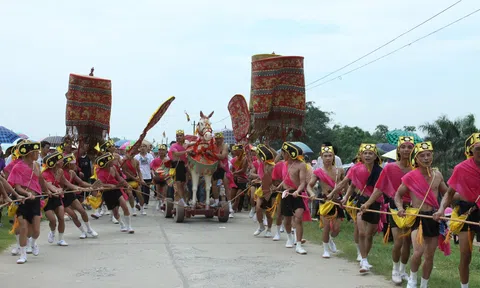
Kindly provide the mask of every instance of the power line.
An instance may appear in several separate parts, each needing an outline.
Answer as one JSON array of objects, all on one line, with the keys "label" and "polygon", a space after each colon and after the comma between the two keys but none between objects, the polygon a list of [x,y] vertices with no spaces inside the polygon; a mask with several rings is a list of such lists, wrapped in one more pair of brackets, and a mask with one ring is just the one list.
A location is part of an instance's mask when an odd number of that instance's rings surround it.
[{"label": "power line", "polygon": [[428,37],[454,24],[480,11],[480,9],[478,9],[474,11],[448,24],[442,27],[411,42],[397,49],[390,52],[367,63],[349,71],[340,75],[323,82],[320,83],[305,90],[310,90],[317,87],[325,84],[341,77],[349,74],[362,68],[382,59],[399,51],[407,47]]},{"label": "power line", "polygon": [[215,124],[222,122],[227,119],[231,117],[229,116],[226,117],[216,122],[212,123],[212,125]]},{"label": "power line", "polygon": [[347,67],[361,60],[375,52],[395,41],[401,37],[412,31],[433,19],[450,9],[461,2],[463,0],[460,0],[434,15],[421,23],[417,25],[405,32],[396,37],[372,51],[355,60],[336,70],[328,74],[323,77],[316,80],[306,85],[307,87],[326,78],[331,75],[337,72],[342,70]]}]

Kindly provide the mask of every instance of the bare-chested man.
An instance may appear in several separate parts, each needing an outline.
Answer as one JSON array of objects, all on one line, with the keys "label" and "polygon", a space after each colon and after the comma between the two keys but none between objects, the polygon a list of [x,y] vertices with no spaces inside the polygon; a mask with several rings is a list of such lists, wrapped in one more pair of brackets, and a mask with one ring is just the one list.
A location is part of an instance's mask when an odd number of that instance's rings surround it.
[{"label": "bare-chested man", "polygon": [[[382,195],[386,198],[385,202],[389,204],[389,208],[397,210],[394,200],[395,194],[401,184],[401,178],[407,173],[411,171],[410,158],[411,153],[414,147],[414,138],[407,136],[400,136],[397,145],[397,161],[386,165],[383,169],[375,186],[374,191],[369,200],[359,208],[364,212]],[[393,262],[392,275],[392,281],[396,284],[401,284],[403,280],[408,280],[408,275],[405,270],[410,255],[411,241],[410,237],[401,237],[409,232],[405,228],[399,229],[396,223],[390,214],[387,217],[389,228],[392,232],[394,243],[392,250],[392,258]],[[405,210],[410,204],[411,200],[409,195],[405,194],[403,198],[403,206]]]},{"label": "bare-chested man", "polygon": [[302,198],[300,195],[305,190],[307,169],[306,164],[301,159],[303,152],[300,147],[297,146],[290,142],[284,142],[282,146],[282,153],[285,160],[285,166],[283,170],[283,181],[278,188],[288,192],[288,196],[287,196],[281,200],[281,212],[284,217],[284,224],[287,234],[286,248],[292,248],[295,244],[295,238],[292,234],[292,217],[295,224],[297,241],[296,246],[296,253],[302,254],[306,254],[307,252],[302,246],[301,240],[303,235],[303,213],[306,207]]},{"label": "bare-chested man", "polygon": [[[226,176],[229,170],[228,157],[229,152],[228,149],[228,144],[224,143],[224,136],[222,132],[216,132],[215,135],[215,149],[214,154],[216,158],[218,158],[219,163],[218,164],[217,169],[212,176],[212,192],[215,203],[209,207],[217,207],[219,202],[219,186],[217,186],[218,180],[222,180],[224,186],[227,192],[227,195],[229,195],[230,191],[228,180]],[[207,153],[211,153],[209,150]]]},{"label": "bare-chested man", "polygon": [[[322,196],[321,198],[325,198],[345,176],[345,172],[343,168],[339,167],[335,167],[335,156],[333,146],[322,146],[320,153],[323,164],[318,166],[322,167],[315,170],[307,188],[310,195],[315,194],[313,188],[318,180],[321,186]],[[322,211],[320,217],[322,217],[323,225],[323,244],[324,252],[322,256],[324,258],[331,258],[330,252],[335,253],[337,252],[336,246],[333,240],[340,232],[340,223],[344,216],[344,211],[339,206],[327,204],[320,205]],[[328,205],[328,211],[323,211],[322,206],[324,205]],[[341,198],[340,199],[336,199],[338,202]]]},{"label": "bare-chested man", "polygon": [[[397,207],[399,217],[405,217],[405,211],[404,207],[403,196],[408,193],[413,201],[411,203],[413,208],[419,208],[419,215],[428,215],[432,216],[439,208],[438,198],[439,193],[443,195],[448,189],[444,181],[442,174],[437,170],[432,169],[433,155],[433,147],[431,142],[422,142],[416,144],[412,153],[411,162],[414,170],[406,174],[402,179],[402,183],[395,196],[395,203]],[[433,219],[427,218],[416,217],[415,223],[412,227],[411,237],[414,250],[411,260],[411,271],[408,283],[407,288],[412,288],[417,287],[417,274],[423,255],[424,259],[420,288],[426,288],[433,268],[433,263],[435,251],[438,245],[439,227],[439,223]],[[424,235],[416,235],[421,232]],[[423,238],[423,241],[417,241]]]},{"label": "bare-chested man", "polygon": [[[446,195],[442,200],[441,206],[437,213],[433,216],[437,220],[444,215],[445,210],[452,202],[455,198],[459,198],[454,204],[457,215],[467,215],[466,221],[480,222],[480,209],[479,211],[480,202],[480,133],[474,133],[465,141],[465,154],[467,159],[456,166],[451,176],[448,181],[449,188]],[[472,243],[476,233],[477,243],[480,239],[480,227],[476,225],[463,224],[459,231],[460,256],[460,261],[458,269],[460,274],[461,288],[469,288],[469,268],[472,258]]]}]

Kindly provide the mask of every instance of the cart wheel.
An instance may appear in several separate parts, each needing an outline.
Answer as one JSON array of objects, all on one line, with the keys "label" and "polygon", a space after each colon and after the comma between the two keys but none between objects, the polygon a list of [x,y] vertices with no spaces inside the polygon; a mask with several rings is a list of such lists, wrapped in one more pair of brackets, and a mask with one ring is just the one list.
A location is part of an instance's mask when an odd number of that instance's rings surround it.
[{"label": "cart wheel", "polygon": [[206,218],[210,219],[214,217],[215,215],[215,211],[213,210],[209,210],[205,215]]},{"label": "cart wheel", "polygon": [[169,198],[167,198],[165,204],[165,218],[172,218],[173,210],[174,206],[173,201],[173,199]]},{"label": "cart wheel", "polygon": [[219,207],[220,206],[218,210],[217,215],[219,222],[225,223],[226,222],[229,220],[229,209],[228,202],[224,201],[222,201],[219,203]]},{"label": "cart wheel", "polygon": [[185,207],[181,205],[175,204],[176,212],[174,216],[174,219],[176,223],[182,223],[184,221],[185,211]]}]

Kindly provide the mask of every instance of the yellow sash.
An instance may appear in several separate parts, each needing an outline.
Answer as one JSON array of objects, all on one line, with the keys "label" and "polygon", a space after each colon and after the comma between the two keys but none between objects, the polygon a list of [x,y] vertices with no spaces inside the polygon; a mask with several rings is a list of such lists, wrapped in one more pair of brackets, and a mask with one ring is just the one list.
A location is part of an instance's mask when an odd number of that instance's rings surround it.
[{"label": "yellow sash", "polygon": [[[461,231],[465,223],[456,221],[449,221],[449,228],[451,233],[456,234],[458,235]],[[466,221],[469,215],[468,212],[461,215],[458,214],[459,210],[459,208],[458,206],[454,208],[451,215],[451,219],[455,219],[459,220]]]},{"label": "yellow sash", "polygon": [[134,189],[136,189],[140,186],[139,185],[137,181],[130,181],[128,182],[129,186],[130,186]]},{"label": "yellow sash", "polygon": [[254,194],[258,197],[261,197],[259,198],[263,197],[263,192],[262,187],[258,187],[260,188],[257,188]]},{"label": "yellow sash", "polygon": [[[414,225],[416,218],[416,216],[411,215],[407,215],[404,217],[399,217],[398,215],[398,211],[393,209],[390,209],[391,215],[398,228],[403,229],[410,228]],[[419,211],[421,211],[417,208],[407,207],[406,211],[404,211],[408,214],[413,214],[418,215]]]},{"label": "yellow sash", "polygon": [[96,194],[99,195],[96,197],[92,195],[89,195],[87,198],[86,202],[94,209],[98,209],[100,206],[102,202],[102,197],[101,193]]},{"label": "yellow sash", "polygon": [[333,201],[330,200],[320,205],[319,208],[318,213],[322,216],[327,216],[329,212],[333,209],[335,205]]}]

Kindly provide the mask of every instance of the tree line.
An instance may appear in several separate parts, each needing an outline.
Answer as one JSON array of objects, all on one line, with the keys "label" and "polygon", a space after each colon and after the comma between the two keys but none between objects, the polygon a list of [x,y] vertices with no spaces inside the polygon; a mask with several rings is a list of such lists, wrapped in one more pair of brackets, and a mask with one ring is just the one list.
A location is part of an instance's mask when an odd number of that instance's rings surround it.
[{"label": "tree line", "polygon": [[425,134],[424,141],[431,141],[435,149],[434,160],[434,165],[440,169],[444,176],[448,178],[450,176],[454,166],[465,159],[464,150],[464,144],[467,137],[480,130],[475,125],[475,117],[472,113],[454,120],[449,119],[446,115],[442,115],[432,122],[427,122],[417,127],[413,126],[405,126],[399,129],[391,129],[387,126],[382,124],[377,125],[375,131],[371,133],[360,128],[337,124],[330,126],[333,113],[323,111],[312,102],[308,102],[306,107],[305,132],[302,141],[310,147],[317,157],[321,144],[326,141],[332,142],[337,150],[337,153],[344,163],[350,163],[356,156],[360,143],[388,143],[386,135],[389,130],[401,130],[413,132],[420,131]]}]

